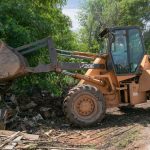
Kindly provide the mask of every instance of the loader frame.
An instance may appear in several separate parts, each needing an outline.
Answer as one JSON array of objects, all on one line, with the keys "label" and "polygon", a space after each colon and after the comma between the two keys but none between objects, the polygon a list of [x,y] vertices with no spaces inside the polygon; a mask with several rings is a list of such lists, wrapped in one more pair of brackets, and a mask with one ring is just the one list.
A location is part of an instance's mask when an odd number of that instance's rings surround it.
[{"label": "loader frame", "polygon": [[[91,83],[98,84],[96,85],[102,86],[103,84],[102,82],[94,77],[89,76],[80,74],[78,73],[74,73],[66,71],[66,70],[70,70],[97,69],[104,70],[106,69],[106,65],[105,64],[93,63],[79,63],[63,62],[59,62],[58,59],[58,55],[71,58],[77,58],[83,60],[89,60],[93,61],[97,58],[99,58],[99,59],[103,57],[105,58],[109,55],[104,54],[104,56],[103,56],[100,54],[94,54],[82,52],[74,51],[69,51],[57,49],[54,46],[54,44],[51,38],[49,37],[48,37],[41,40],[19,47],[14,50],[16,50],[24,56],[26,56],[29,54],[33,53],[38,50],[42,48],[46,48],[47,46],[49,53],[49,57],[50,63],[48,64],[40,64],[35,67],[29,67],[31,66],[26,67],[25,72],[29,73],[33,73],[33,74],[37,73],[41,73],[54,72],[61,73],[65,75],[70,76],[74,78],[82,80],[82,79]],[[105,78],[107,77],[103,77],[101,78]]]}]

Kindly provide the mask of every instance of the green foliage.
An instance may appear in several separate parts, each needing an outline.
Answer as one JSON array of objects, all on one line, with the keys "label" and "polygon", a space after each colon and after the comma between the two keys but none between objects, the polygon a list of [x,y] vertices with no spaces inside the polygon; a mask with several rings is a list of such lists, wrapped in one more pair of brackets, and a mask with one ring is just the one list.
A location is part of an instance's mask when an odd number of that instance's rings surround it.
[{"label": "green foliage", "polygon": [[119,19],[120,19],[119,22],[120,25],[138,25],[142,27],[144,27],[145,23],[146,22],[150,20],[150,1],[148,0],[121,0],[119,6],[120,4],[120,9],[121,15]]},{"label": "green foliage", "polygon": [[69,86],[73,86],[76,82],[77,83],[73,78],[65,76],[61,74],[52,73],[48,73],[44,74],[44,73],[42,74],[30,75],[30,77],[26,76],[23,78],[17,79],[14,83],[12,87],[12,88],[15,92],[18,95],[22,94],[26,92],[29,92],[32,88],[37,87],[41,88],[42,90],[46,90],[50,91],[52,95],[58,96],[67,91],[63,91],[68,88],[69,89],[68,85]]},{"label": "green foliage", "polygon": [[[75,36],[70,29],[71,25],[70,18],[62,14],[62,5],[66,4],[66,0],[8,0],[0,0],[0,38],[7,43],[10,47],[17,47],[34,41],[49,36],[55,41],[57,48],[68,49],[75,49],[76,45],[77,45],[75,41]],[[61,94],[62,89],[66,86],[68,86],[67,81],[68,79],[70,83],[70,79],[65,77],[61,75],[57,75],[54,73],[49,73],[45,74],[35,75],[25,77],[17,80],[13,86],[13,88],[17,93],[23,92],[24,88],[31,87],[37,85],[43,89],[49,89],[53,93],[57,95]],[[36,66],[38,62],[41,63],[49,63],[48,56],[48,52],[46,49],[42,49],[38,52],[27,57],[29,62],[32,66]]]},{"label": "green foliage", "polygon": [[121,26],[136,25],[145,28],[146,24],[150,21],[150,1],[148,0],[86,0],[86,5],[84,2],[84,4],[81,8],[81,13],[80,11],[79,17],[80,23],[82,27],[79,34],[80,34],[81,38],[80,43],[85,46],[83,47],[88,47],[89,50],[93,52],[97,48],[98,50],[98,45],[97,41],[96,43],[97,35],[102,29],[106,27]]},{"label": "green foliage", "polygon": [[[35,0],[32,2],[29,0],[3,0],[5,1],[0,1],[0,24],[1,28],[0,33],[0,37],[10,44],[10,46],[15,47],[19,46],[32,41],[43,38],[47,36],[50,36],[55,40],[56,44],[61,45],[65,45],[64,43],[69,47],[71,43],[70,42],[73,37],[71,32],[70,29],[71,23],[69,19],[69,18],[62,14],[61,8],[58,6],[56,4],[58,4],[57,1],[47,1],[41,2],[40,0]],[[45,5],[46,2],[50,5]],[[54,2],[53,4],[52,6],[52,2]],[[66,38],[61,38],[64,37]]]}]

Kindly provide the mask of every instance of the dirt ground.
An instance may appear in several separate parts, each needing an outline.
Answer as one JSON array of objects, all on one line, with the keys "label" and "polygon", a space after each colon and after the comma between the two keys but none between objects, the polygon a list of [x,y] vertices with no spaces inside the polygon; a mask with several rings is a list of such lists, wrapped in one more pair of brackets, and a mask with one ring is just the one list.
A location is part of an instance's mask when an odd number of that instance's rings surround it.
[{"label": "dirt ground", "polygon": [[149,150],[150,148],[150,102],[148,102],[148,103],[136,106],[135,108],[127,108],[120,111],[118,108],[110,109],[107,112],[105,119],[99,124],[95,127],[94,128],[82,129],[70,127],[65,121],[58,124],[55,122],[51,121],[51,123],[46,125],[41,123],[39,130],[34,133],[39,134],[40,134],[40,140],[38,143],[38,148],[41,149],[47,149],[53,147],[53,149],[85,149],[116,150],[120,149],[131,150],[136,150],[134,149],[141,150]]},{"label": "dirt ground", "polygon": [[[31,106],[34,104],[34,108],[32,108],[25,110],[22,108],[24,110],[21,114],[21,111],[17,119],[9,124],[11,125],[7,127],[7,130],[21,131],[25,131],[31,134],[36,134],[40,135],[40,140],[32,143],[36,144],[36,149],[43,150],[51,149],[55,150],[59,149],[60,150],[80,150],[78,149],[86,150],[90,149],[91,150],[96,150],[94,149],[103,150],[118,150],[122,149],[127,150],[150,150],[150,101],[147,103],[138,105],[133,108],[125,108],[120,110],[119,108],[108,109],[105,117],[103,121],[94,127],[90,128],[76,128],[69,125],[62,111],[62,102],[63,98],[53,98],[48,95],[42,98],[41,95],[30,98],[24,97],[26,103],[29,108],[29,103]],[[46,120],[44,117],[42,120],[34,122],[35,116],[38,116],[42,107],[48,107],[50,116],[49,115]],[[21,106],[25,106],[25,104],[21,103]],[[18,101],[18,108],[20,105]],[[21,98],[20,101],[24,102]],[[37,104],[35,106],[34,102]],[[31,140],[30,143],[32,144]],[[31,104],[32,100],[32,105]]]}]

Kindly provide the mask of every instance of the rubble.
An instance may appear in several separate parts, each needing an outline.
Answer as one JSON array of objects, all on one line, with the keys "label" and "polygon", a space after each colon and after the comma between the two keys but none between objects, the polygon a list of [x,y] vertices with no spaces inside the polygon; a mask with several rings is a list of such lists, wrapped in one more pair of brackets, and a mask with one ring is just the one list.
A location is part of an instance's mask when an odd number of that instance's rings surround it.
[{"label": "rubble", "polygon": [[21,110],[28,110],[37,106],[37,104],[33,101],[31,101],[31,102],[24,106],[20,106]]},{"label": "rubble", "polygon": [[44,134],[48,136],[50,136],[52,134],[53,130],[50,130],[44,133]]},{"label": "rubble", "polygon": [[[29,133],[33,133],[37,130],[41,123],[54,125],[55,127],[56,122],[60,122],[60,124],[66,124],[60,121],[62,120],[57,118],[59,118],[65,117],[64,116],[62,109],[62,102],[64,98],[62,97],[53,97],[51,93],[47,91],[40,91],[40,89],[36,90],[38,91],[32,89],[32,91],[28,94],[17,96],[10,93],[7,93],[4,100],[4,106],[0,108],[0,129],[4,129],[20,131],[26,131]],[[54,120],[58,119],[57,120],[57,121]]]},{"label": "rubble", "polygon": [[35,121],[38,122],[39,120],[43,120],[43,117],[39,114],[33,117],[34,122]]},{"label": "rubble", "polygon": [[3,121],[0,121],[0,129],[4,129],[3,130],[5,129],[5,125]]},{"label": "rubble", "polygon": [[3,104],[0,103],[0,149],[11,149],[9,150],[16,149],[36,149],[37,146],[39,146],[38,139],[39,139],[39,135],[43,137],[40,140],[40,146],[43,147],[45,141],[52,146],[53,146],[53,141],[55,144],[55,138],[51,138],[52,135],[55,128],[61,128],[65,127],[66,128],[70,126],[66,124],[66,123],[62,109],[62,102],[64,98],[63,96],[61,97],[53,97],[51,93],[45,91],[43,92],[45,93],[37,91],[39,92],[32,91],[31,94],[17,96],[10,93],[5,94],[5,99],[2,100]]},{"label": "rubble", "polygon": [[40,110],[42,116],[46,119],[46,118],[50,118],[51,117],[50,110],[52,109],[45,107],[41,107]]},{"label": "rubble", "polygon": [[0,109],[0,129],[5,129],[5,125],[4,121],[3,117],[4,119],[4,109]]}]

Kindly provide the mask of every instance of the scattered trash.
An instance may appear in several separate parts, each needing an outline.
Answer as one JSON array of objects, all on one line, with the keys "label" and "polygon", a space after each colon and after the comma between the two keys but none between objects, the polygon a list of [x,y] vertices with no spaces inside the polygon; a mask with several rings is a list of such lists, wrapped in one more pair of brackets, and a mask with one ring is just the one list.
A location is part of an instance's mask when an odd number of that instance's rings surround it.
[{"label": "scattered trash", "polygon": [[4,109],[0,109],[0,129],[5,129],[6,125],[7,124],[14,120],[15,116],[16,118],[16,114],[15,110],[14,110],[10,108],[6,109],[8,108],[2,108]]},{"label": "scattered trash", "polygon": [[[42,91],[38,88],[30,90],[29,91],[29,95],[28,93],[23,95],[17,96],[13,94],[9,93],[6,94],[3,101],[4,101],[4,105],[2,107],[0,104],[0,129],[14,130],[25,131],[31,133],[36,131],[40,125],[41,122],[44,122],[48,124],[55,125],[58,120],[58,123],[59,122],[58,118],[63,117],[62,105],[63,97],[53,97],[51,93],[47,91]],[[60,126],[61,126],[62,122],[60,122]],[[58,119],[55,123],[56,118]]]},{"label": "scattered trash", "polygon": [[38,115],[33,117],[33,120],[37,122],[40,120],[43,120],[43,118],[39,113]]},{"label": "scattered trash", "polygon": [[36,107],[37,105],[35,102],[31,101],[31,102],[24,106],[21,106],[21,110],[26,110]]},{"label": "scattered trash", "polygon": [[0,127],[1,131],[3,129],[5,129],[5,125],[4,121],[3,117],[4,119],[4,109],[0,109]]},{"label": "scattered trash", "polygon": [[45,119],[47,119],[51,117],[50,111],[51,109],[50,108],[42,107],[40,108],[41,114],[44,118]]},{"label": "scattered trash", "polygon": [[50,130],[44,133],[44,134],[48,136],[50,136],[52,134],[53,130]]}]

